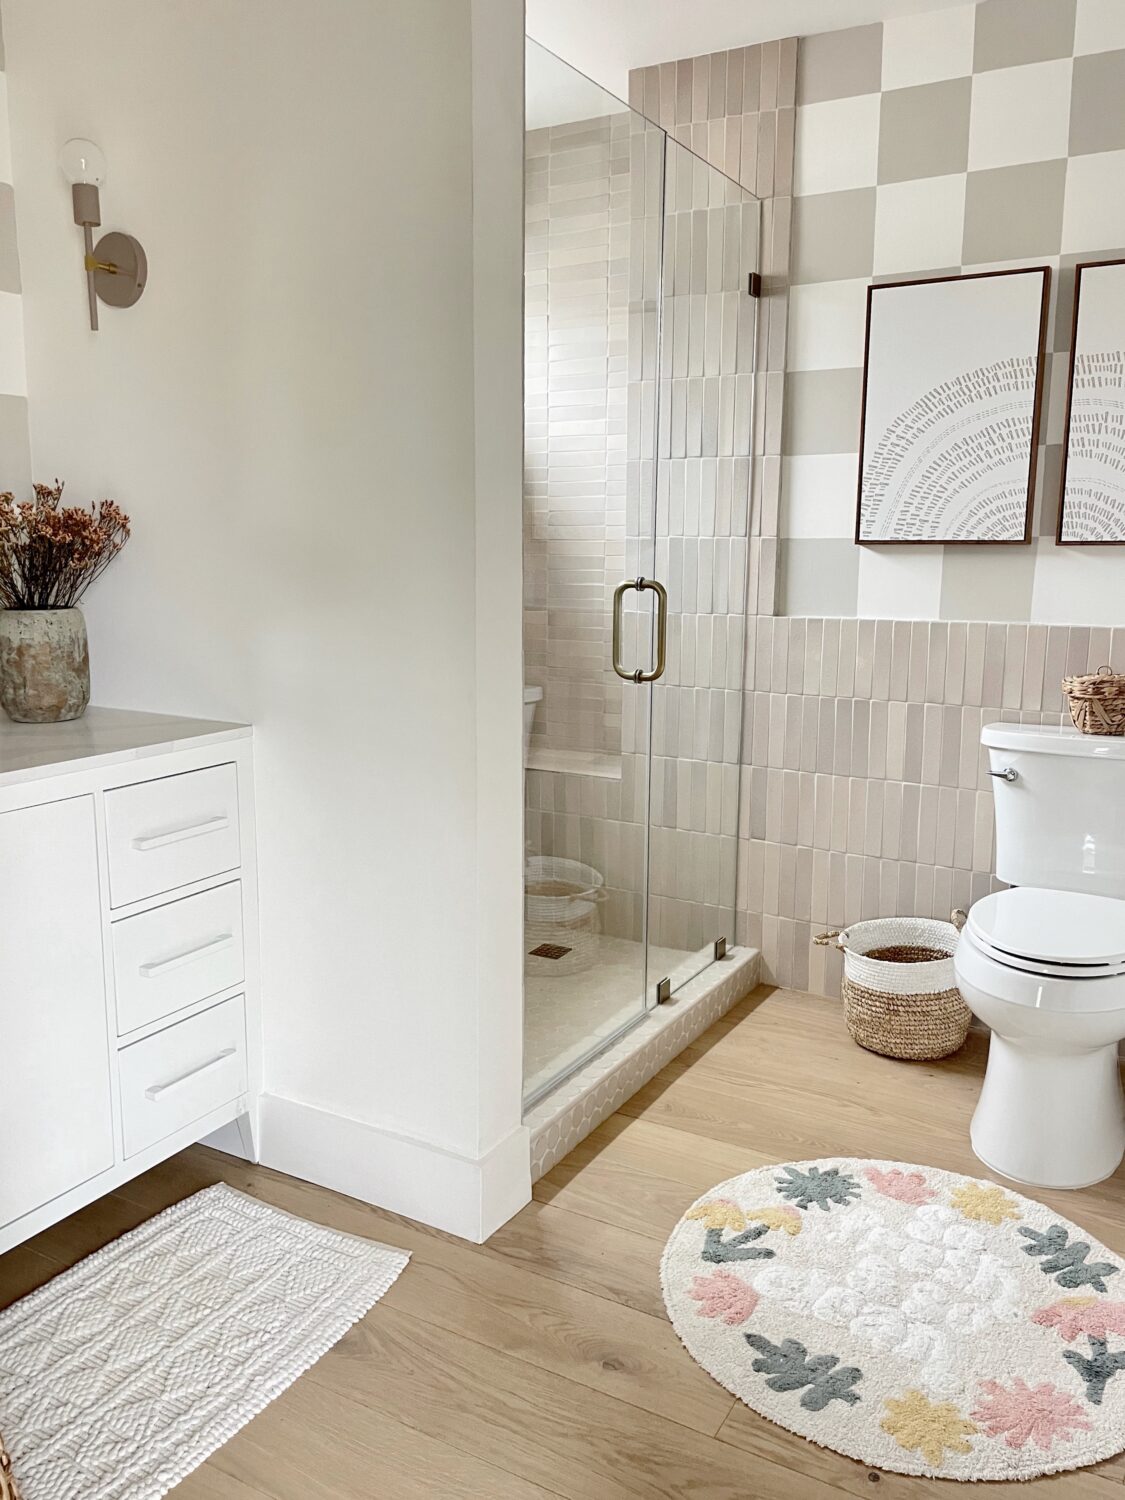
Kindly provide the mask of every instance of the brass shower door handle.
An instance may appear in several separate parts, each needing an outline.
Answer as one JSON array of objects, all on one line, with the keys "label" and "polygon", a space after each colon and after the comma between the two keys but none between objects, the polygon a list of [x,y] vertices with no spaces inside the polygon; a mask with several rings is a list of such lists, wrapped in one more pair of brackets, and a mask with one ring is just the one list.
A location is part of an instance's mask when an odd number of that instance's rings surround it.
[{"label": "brass shower door handle", "polygon": [[[668,597],[665,587],[659,581],[640,577],[634,580],[627,580],[618,585],[613,597],[612,640],[612,663],[615,673],[624,680],[636,683],[652,682],[660,678],[665,670],[666,656]],[[652,671],[646,672],[640,668],[628,669],[621,662],[622,609],[624,595],[628,590],[653,591],[657,597],[657,610],[656,661]]]}]

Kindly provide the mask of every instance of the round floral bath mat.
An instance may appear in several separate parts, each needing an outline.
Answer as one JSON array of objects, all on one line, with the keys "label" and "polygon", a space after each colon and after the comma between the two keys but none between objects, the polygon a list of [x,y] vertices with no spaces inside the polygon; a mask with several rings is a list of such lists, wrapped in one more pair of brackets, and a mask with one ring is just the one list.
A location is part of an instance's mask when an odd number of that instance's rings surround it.
[{"label": "round floral bath mat", "polygon": [[665,1300],[674,1327],[692,1356],[726,1388],[757,1412],[819,1444],[867,1464],[896,1472],[969,1480],[1024,1479],[1099,1462],[1125,1448],[1125,1277],[1122,1259],[1055,1212],[992,1183],[906,1163],[838,1158],[751,1170],[718,1186],[690,1208],[669,1238],[661,1266]]}]

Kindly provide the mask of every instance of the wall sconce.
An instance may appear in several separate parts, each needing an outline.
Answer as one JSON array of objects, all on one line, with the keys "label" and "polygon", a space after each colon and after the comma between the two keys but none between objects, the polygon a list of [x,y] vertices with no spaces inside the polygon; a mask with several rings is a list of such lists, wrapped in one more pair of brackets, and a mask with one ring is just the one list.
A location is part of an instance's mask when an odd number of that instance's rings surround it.
[{"label": "wall sconce", "polygon": [[99,328],[97,302],[99,297],[108,305],[122,308],[134,305],[142,294],[147,278],[147,262],[144,250],[136,238],[121,232],[106,233],[94,245],[92,229],[101,225],[99,188],[106,176],[105,158],[99,147],[91,141],[75,137],[65,143],[60,154],[60,166],[72,186],[74,222],[83,228],[86,272],[91,330]]}]

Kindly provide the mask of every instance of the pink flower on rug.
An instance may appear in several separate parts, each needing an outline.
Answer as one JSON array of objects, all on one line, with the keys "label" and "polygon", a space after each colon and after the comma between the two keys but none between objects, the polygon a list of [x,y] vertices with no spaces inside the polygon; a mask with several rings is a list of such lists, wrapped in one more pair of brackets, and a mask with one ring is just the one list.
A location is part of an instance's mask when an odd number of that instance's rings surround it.
[{"label": "pink flower on rug", "polygon": [[698,1310],[699,1317],[720,1318],[729,1325],[736,1326],[748,1320],[758,1304],[759,1295],[753,1288],[731,1272],[724,1270],[717,1270],[709,1275],[696,1275],[689,1294],[701,1304]]},{"label": "pink flower on rug", "polygon": [[1017,1376],[1009,1389],[994,1381],[978,1382],[983,1395],[970,1415],[992,1438],[1003,1436],[1008,1448],[1021,1449],[1031,1440],[1042,1450],[1049,1449],[1056,1437],[1067,1439],[1076,1431],[1091,1431],[1092,1426],[1075,1399],[1048,1382],[1031,1388]]},{"label": "pink flower on rug", "polygon": [[886,1172],[873,1167],[865,1170],[864,1175],[881,1195],[911,1205],[926,1205],[935,1197],[935,1190],[929,1187],[921,1173],[915,1172],[907,1174],[896,1168]]},{"label": "pink flower on rug", "polygon": [[1103,1339],[1110,1333],[1125,1334],[1125,1302],[1102,1300],[1095,1298],[1076,1297],[1063,1299],[1032,1313],[1032,1321],[1040,1326],[1056,1328],[1061,1338],[1067,1343],[1082,1335]]}]

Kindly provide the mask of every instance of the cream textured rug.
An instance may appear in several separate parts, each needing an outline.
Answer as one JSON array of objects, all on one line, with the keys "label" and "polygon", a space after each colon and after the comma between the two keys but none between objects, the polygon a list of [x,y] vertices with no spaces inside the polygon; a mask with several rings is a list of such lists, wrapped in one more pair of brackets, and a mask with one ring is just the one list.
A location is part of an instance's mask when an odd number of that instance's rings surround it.
[{"label": "cream textured rug", "polygon": [[995,1184],[935,1169],[894,1162],[833,1158],[757,1169],[718,1185],[688,1211],[668,1240],[661,1267],[665,1300],[674,1327],[689,1351],[722,1385],[756,1411],[798,1434],[860,1462],[896,1472],[970,1480],[1024,1479],[1091,1464],[1125,1449],[1125,1276],[1121,1259],[1057,1213]]},{"label": "cream textured rug", "polygon": [[407,1262],[407,1254],[293,1217],[219,1184],[178,1203],[0,1313],[0,1427],[11,1452],[14,1473],[28,1500],[155,1500],[186,1476],[323,1355],[390,1287]]}]

